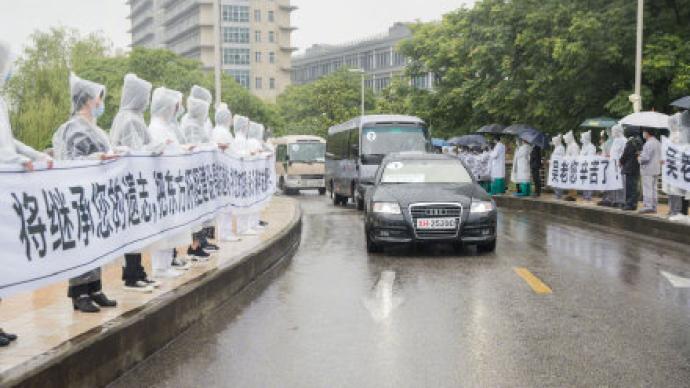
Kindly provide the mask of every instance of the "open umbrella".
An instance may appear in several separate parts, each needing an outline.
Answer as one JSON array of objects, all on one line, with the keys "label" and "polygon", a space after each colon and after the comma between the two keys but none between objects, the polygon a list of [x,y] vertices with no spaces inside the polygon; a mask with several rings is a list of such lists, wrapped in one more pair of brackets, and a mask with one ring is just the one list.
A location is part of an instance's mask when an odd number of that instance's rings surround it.
[{"label": "open umbrella", "polygon": [[504,129],[503,133],[508,135],[512,135],[516,136],[525,131],[531,130],[535,130],[536,132],[536,129],[529,125],[525,124],[514,124]]},{"label": "open umbrella", "polygon": [[626,118],[621,119],[620,124],[625,126],[629,126],[651,128],[655,128],[659,129],[668,128],[668,124],[669,116],[661,113],[655,112],[641,112],[637,113],[634,113],[625,117]]},{"label": "open umbrella", "polygon": [[602,128],[606,129],[612,127],[618,123],[618,120],[608,117],[599,117],[597,118],[591,118],[584,121],[580,126],[586,128]]},{"label": "open umbrella", "polygon": [[432,138],[432,146],[437,148],[441,148],[448,145],[448,143],[446,140],[438,138]]},{"label": "open umbrella", "polygon": [[502,134],[505,128],[506,127],[500,124],[489,124],[491,125],[486,125],[480,128],[477,132],[477,133],[490,134]]},{"label": "open umbrella", "polygon": [[688,110],[690,110],[690,96],[687,96],[672,102],[671,105],[672,106],[683,109]]},{"label": "open umbrella", "polygon": [[533,145],[539,146],[540,148],[545,149],[548,147],[549,143],[545,134],[535,129],[529,129],[521,132],[518,136],[521,139]]},{"label": "open umbrella", "polygon": [[449,144],[453,145],[470,147],[477,146],[483,146],[488,144],[488,141],[481,135],[473,134],[471,135],[466,135],[458,137],[453,138],[448,141]]}]

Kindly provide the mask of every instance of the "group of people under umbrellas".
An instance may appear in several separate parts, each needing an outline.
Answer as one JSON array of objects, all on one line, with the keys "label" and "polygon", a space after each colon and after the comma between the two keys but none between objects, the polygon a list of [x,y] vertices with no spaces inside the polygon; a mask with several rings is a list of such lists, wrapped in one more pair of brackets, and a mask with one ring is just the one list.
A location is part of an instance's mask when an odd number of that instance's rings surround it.
[{"label": "group of people under umbrellas", "polygon": [[[9,121],[7,104],[0,94],[0,164],[20,164],[27,170],[33,170],[35,162],[45,163],[46,168],[52,168],[53,160],[107,160],[120,158],[131,152],[149,152],[153,155],[188,153],[198,149],[217,149],[240,158],[271,153],[272,149],[264,140],[264,126],[239,115],[233,116],[226,103],[219,103],[215,110],[215,126],[210,122],[209,113],[213,99],[210,91],[198,85],[193,86],[186,100],[186,114],[183,93],[163,87],[154,89],[151,83],[132,74],[125,75],[120,106],[109,133],[100,128],[96,122],[104,114],[106,89],[103,85],[73,75],[69,76],[71,109],[68,120],[55,131],[52,140],[52,148],[44,152],[39,152],[14,139]],[[142,264],[141,252],[133,252],[125,255],[122,272],[125,289],[138,292],[151,292],[160,285],[160,279],[178,276],[191,267],[191,262],[207,262],[212,251],[220,249],[208,240],[215,235],[214,222],[207,221],[173,237],[160,239],[148,248],[152,253],[152,278],[147,274]],[[69,280],[68,294],[76,311],[96,314],[101,308],[117,306],[116,301],[107,297],[103,290],[101,270],[97,268]],[[239,241],[238,235],[257,235],[267,224],[259,220],[259,208],[245,214],[230,214],[228,210],[218,215],[218,238],[227,242]],[[9,67],[9,49],[0,42],[0,88]],[[5,333],[0,328],[0,346],[7,346],[17,336]],[[189,246],[185,255],[177,251],[179,246]],[[145,123],[145,113],[150,107],[150,124]],[[233,220],[236,225],[233,232]]]},{"label": "group of people under umbrellas", "polygon": [[[549,143],[545,134],[528,125],[518,124],[507,127],[497,124],[483,126],[476,134],[463,136],[449,140],[449,144],[461,147],[457,155],[475,172],[479,170],[472,163],[488,163],[489,177],[474,174],[491,195],[497,195],[506,193],[506,178],[505,169],[506,147],[503,141],[509,137],[515,137],[516,141],[510,178],[517,188],[516,196],[541,196],[542,190],[543,152],[551,146],[551,155],[572,158],[598,155],[609,158],[619,166],[624,184],[622,189],[602,193],[602,198],[597,204],[601,206],[618,208],[628,211],[638,210],[639,187],[642,187],[643,207],[639,213],[656,213],[659,200],[658,188],[663,162],[660,135],[667,135],[674,144],[690,144],[690,97],[685,97],[671,104],[680,112],[670,117],[656,112],[645,112],[633,114],[619,121],[607,118],[589,119],[580,126],[588,129],[580,134],[578,143],[573,131],[554,136]],[[669,195],[669,220],[690,222],[687,212],[690,194],[677,187],[664,185],[662,190]],[[554,188],[556,199],[576,201],[577,192]],[[599,148],[593,143],[591,128],[602,129],[599,135]],[[594,195],[593,191],[582,191],[582,199],[592,202]],[[483,136],[490,138],[490,143]]]}]

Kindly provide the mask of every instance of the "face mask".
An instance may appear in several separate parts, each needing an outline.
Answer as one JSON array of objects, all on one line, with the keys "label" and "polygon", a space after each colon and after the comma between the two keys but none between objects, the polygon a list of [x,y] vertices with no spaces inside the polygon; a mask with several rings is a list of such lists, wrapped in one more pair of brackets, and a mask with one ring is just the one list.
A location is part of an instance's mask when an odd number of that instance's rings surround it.
[{"label": "face mask", "polygon": [[94,118],[98,118],[102,116],[104,114],[105,110],[104,104],[98,104],[100,105],[92,109],[92,115]]}]

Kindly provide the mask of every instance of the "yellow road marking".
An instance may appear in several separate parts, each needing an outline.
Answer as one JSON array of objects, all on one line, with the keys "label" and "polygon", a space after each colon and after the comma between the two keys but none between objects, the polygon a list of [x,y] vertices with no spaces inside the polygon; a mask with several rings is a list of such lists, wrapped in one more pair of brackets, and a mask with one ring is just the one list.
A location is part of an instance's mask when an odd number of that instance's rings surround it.
[{"label": "yellow road marking", "polygon": [[531,272],[527,268],[517,267],[519,268],[514,268],[514,270],[518,276],[519,276],[532,288],[535,293],[540,294],[551,294],[552,292],[551,288],[550,288]]}]

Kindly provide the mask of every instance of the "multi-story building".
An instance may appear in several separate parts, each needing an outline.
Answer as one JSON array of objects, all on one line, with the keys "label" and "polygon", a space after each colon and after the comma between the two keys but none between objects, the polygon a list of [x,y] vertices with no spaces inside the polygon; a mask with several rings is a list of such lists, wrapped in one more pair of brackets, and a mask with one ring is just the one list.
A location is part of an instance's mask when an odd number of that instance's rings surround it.
[{"label": "multi-story building", "polygon": [[[292,61],[292,84],[303,84],[312,82],[343,67],[361,69],[366,73],[365,80],[366,86],[378,92],[388,87],[395,76],[403,75],[408,62],[406,58],[396,50],[398,43],[412,36],[412,31],[405,23],[396,23],[387,33],[340,45],[333,45],[317,44],[307,49],[304,54],[293,56]],[[415,87],[430,89],[433,85],[433,78],[431,73],[414,77],[411,81]]]},{"label": "multi-story building", "polygon": [[129,0],[131,11],[130,17],[132,25],[132,45],[155,48],[167,48],[183,56],[200,60],[206,68],[213,69],[215,59],[215,21],[214,4],[220,3],[219,17],[222,67],[224,72],[234,77],[237,82],[264,100],[273,101],[290,84],[291,68],[291,55],[296,49],[291,46],[291,34],[295,28],[291,26],[290,15],[296,8],[287,0]]}]

